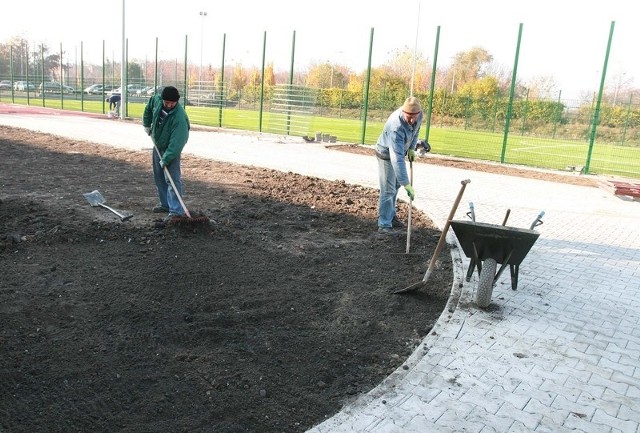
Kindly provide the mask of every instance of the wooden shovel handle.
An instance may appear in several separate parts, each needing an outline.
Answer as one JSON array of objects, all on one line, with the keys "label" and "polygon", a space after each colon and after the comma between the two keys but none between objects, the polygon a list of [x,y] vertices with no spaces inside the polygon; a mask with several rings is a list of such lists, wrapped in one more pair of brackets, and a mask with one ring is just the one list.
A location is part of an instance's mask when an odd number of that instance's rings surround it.
[{"label": "wooden shovel handle", "polygon": [[466,179],[461,181],[461,187],[453,205],[444,227],[433,255],[428,267],[428,269],[423,279],[423,283],[427,281],[435,266],[438,257],[444,245],[447,233],[450,226],[451,221],[454,216],[467,184],[470,183],[470,179]]}]

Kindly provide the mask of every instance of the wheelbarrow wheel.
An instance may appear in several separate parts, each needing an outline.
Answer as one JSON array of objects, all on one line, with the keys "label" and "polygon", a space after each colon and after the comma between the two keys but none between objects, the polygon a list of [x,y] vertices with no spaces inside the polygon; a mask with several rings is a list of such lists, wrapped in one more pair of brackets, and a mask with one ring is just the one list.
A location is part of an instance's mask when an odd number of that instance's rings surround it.
[{"label": "wheelbarrow wheel", "polygon": [[477,305],[481,308],[486,308],[490,304],[496,272],[497,264],[496,260],[492,258],[486,258],[483,262],[479,278],[476,300]]}]

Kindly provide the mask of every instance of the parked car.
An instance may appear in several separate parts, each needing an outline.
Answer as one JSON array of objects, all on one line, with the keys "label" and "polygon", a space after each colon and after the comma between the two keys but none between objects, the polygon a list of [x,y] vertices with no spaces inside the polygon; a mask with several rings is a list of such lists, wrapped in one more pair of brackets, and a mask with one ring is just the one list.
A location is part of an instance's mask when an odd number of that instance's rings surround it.
[{"label": "parked car", "polygon": [[162,91],[165,86],[158,86],[154,88],[154,87],[149,88],[146,93],[147,93],[148,96],[150,96],[154,95],[157,91],[158,93],[162,92]]},{"label": "parked car", "polygon": [[41,83],[38,87],[38,92],[42,94],[43,88],[45,93],[61,93],[61,88],[63,93],[68,93],[72,94],[75,93],[75,89],[73,87],[65,85],[61,85],[59,82],[55,82],[47,82]]},{"label": "parked car", "polygon": [[145,87],[142,86],[137,84],[128,84],[127,87],[127,94],[131,96],[139,95],[138,91],[139,91],[145,88]]},{"label": "parked car", "polygon": [[12,84],[10,80],[1,80],[0,83],[0,90],[9,90],[12,88]]},{"label": "parked car", "polygon": [[147,91],[151,90],[154,87],[152,86],[146,86],[136,91],[136,96],[140,96],[143,97],[147,95]]},{"label": "parked car", "polygon": [[14,83],[14,90],[19,91],[35,91],[36,88],[34,83],[30,82],[22,81],[18,81]]},{"label": "parked car", "polygon": [[85,88],[83,92],[89,95],[92,94],[97,94],[102,93],[103,84],[94,84]]},{"label": "parked car", "polygon": [[41,93],[44,91],[46,93],[60,93],[61,89],[61,84],[58,82],[51,81],[53,82],[45,82],[41,83],[38,87],[38,92]]},{"label": "parked car", "polygon": [[94,84],[84,89],[84,93],[89,94],[98,95],[103,93],[104,92],[105,94],[112,90],[113,86],[106,84],[105,85],[99,84]]}]

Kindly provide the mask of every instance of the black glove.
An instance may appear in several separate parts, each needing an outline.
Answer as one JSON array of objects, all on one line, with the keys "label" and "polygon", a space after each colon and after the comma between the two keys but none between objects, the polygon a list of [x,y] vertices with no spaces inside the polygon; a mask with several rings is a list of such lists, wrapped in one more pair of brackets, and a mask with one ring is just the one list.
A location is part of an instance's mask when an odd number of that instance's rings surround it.
[{"label": "black glove", "polygon": [[416,149],[420,149],[420,148],[424,149],[424,153],[426,153],[430,152],[431,148],[430,144],[424,140],[418,140],[416,145]]}]

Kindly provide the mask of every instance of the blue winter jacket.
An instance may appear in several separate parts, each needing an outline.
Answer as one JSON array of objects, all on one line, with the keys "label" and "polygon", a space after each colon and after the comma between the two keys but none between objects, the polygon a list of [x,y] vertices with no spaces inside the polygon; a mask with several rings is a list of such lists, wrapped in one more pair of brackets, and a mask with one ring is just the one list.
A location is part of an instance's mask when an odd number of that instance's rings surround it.
[{"label": "blue winter jacket", "polygon": [[391,114],[386,122],[382,132],[377,141],[376,150],[379,155],[384,159],[389,159],[392,165],[398,181],[400,185],[406,185],[410,183],[408,176],[404,158],[409,149],[415,150],[423,117],[423,113],[421,112],[415,124],[411,126],[404,118],[402,108],[399,108]]}]

